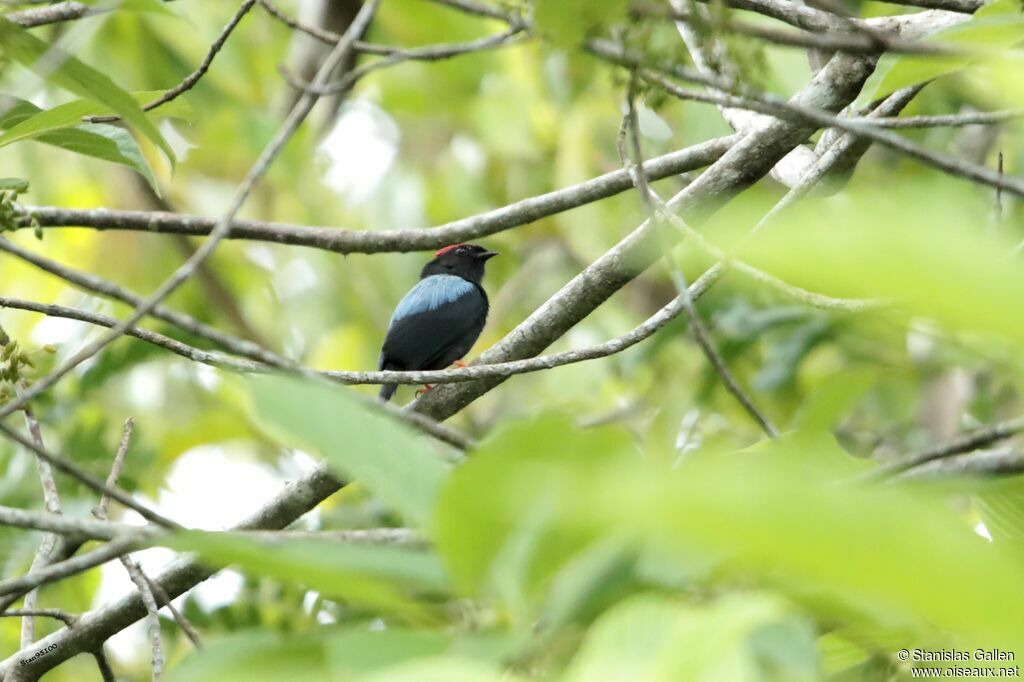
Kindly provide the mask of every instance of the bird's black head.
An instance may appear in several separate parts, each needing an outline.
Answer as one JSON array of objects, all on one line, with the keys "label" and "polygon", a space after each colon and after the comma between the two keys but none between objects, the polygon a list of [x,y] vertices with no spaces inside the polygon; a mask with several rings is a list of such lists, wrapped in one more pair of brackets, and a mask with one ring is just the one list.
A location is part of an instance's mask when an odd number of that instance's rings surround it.
[{"label": "bird's black head", "polygon": [[455,275],[474,283],[480,284],[484,275],[485,261],[498,254],[479,245],[473,244],[455,244],[436,251],[434,259],[425,265],[421,273],[421,279],[430,275],[445,274]]}]

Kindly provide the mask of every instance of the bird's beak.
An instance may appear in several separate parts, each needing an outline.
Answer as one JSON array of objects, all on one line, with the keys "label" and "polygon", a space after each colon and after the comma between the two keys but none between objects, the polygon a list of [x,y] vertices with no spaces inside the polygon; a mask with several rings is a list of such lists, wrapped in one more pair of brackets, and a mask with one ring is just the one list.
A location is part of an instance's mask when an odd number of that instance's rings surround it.
[{"label": "bird's beak", "polygon": [[499,255],[499,252],[493,251],[484,251],[479,254],[478,257],[481,261],[485,261],[495,256]]}]

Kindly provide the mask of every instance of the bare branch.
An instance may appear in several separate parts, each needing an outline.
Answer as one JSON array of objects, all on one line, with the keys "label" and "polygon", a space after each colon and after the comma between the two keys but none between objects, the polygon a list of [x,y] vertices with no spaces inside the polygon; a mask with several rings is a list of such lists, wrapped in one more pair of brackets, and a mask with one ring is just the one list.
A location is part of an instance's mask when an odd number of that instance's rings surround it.
[{"label": "bare branch", "polygon": [[[336,370],[316,371],[300,366],[297,370],[301,375],[322,378],[348,385],[383,384],[411,385],[456,383],[546,370],[565,365],[614,355],[651,336],[683,310],[675,299],[630,332],[603,343],[581,349],[516,361],[441,370],[407,371],[354,371]],[[264,373],[277,368],[252,361],[238,359],[222,353],[202,350],[146,329],[131,328],[127,334],[199,363],[245,373]],[[810,305],[840,312],[859,312],[877,308],[879,303],[853,299],[834,299],[791,286],[741,262],[735,262],[736,267],[759,281],[778,287],[782,292]],[[18,309],[41,313],[49,316],[82,321],[109,328],[117,322],[114,318],[60,306],[0,297],[0,308]],[[720,250],[704,242],[711,254],[724,258]]]},{"label": "bare branch", "polygon": [[150,637],[152,654],[151,662],[153,682],[159,682],[163,677],[163,670],[165,661],[162,642],[159,609],[148,580],[137,563],[127,556],[122,556],[121,561],[132,581],[138,589],[147,612],[147,629]]},{"label": "bare branch", "polygon": [[104,521],[96,521],[72,518],[64,515],[0,506],[0,525],[39,530],[79,537],[84,539],[109,540],[129,534],[145,534],[153,531],[149,528]]},{"label": "bare branch", "polygon": [[69,627],[73,626],[77,619],[72,615],[60,609],[26,609],[13,609],[1,612],[0,617],[19,617],[24,618],[43,617],[50,618],[62,621]]},{"label": "bare branch", "polygon": [[981,476],[985,477],[1018,475],[1024,472],[1024,453],[1018,448],[1007,447],[991,450],[981,450],[932,461],[907,470],[895,476],[894,480],[944,479],[953,476]]},{"label": "bare branch", "polygon": [[880,0],[887,3],[931,9],[935,9],[972,14],[984,5],[985,0]]},{"label": "bare branch", "polygon": [[869,122],[876,127],[891,128],[961,127],[971,125],[988,125],[1002,123],[1024,117],[1024,108],[1016,108],[990,112],[976,112],[946,115],[927,115],[890,118],[886,117],[869,119],[852,117],[848,120],[856,121]]},{"label": "bare branch", "polygon": [[145,542],[136,535],[116,538],[95,550],[44,567],[27,575],[0,582],[0,596],[9,595],[22,595],[42,585],[58,581],[85,571],[113,560],[128,552],[138,548]]},{"label": "bare branch", "polygon": [[[35,459],[42,489],[45,509],[52,515],[62,515],[60,497],[50,464],[36,454]],[[30,570],[36,570],[48,564],[57,543],[57,535],[46,532],[31,565]],[[27,428],[34,444],[40,448],[44,447],[40,425],[32,409],[27,405],[23,411]],[[23,619],[21,623],[21,647],[25,648],[35,640],[34,619],[30,616]],[[32,589],[24,598],[24,608],[30,611],[36,607],[38,592]],[[17,384],[16,390],[19,394],[24,390],[26,385],[24,380],[20,380]]]},{"label": "bare branch", "polygon": [[[537,355],[661,256],[663,239],[654,233],[655,224],[648,220],[575,277],[515,329],[477,359],[478,364],[503,362]],[[773,119],[746,135],[721,158],[667,203],[689,223],[700,223],[731,198],[767,173],[778,160],[810,135],[815,126]],[[870,61],[839,53],[794,99],[794,103],[803,105],[813,101],[817,107],[839,110],[855,98],[874,65]],[[498,384],[501,379],[490,379],[451,387],[436,387],[417,401],[412,408],[437,418],[446,418]],[[674,244],[680,237],[672,230],[668,239]]]},{"label": "bare branch", "polygon": [[107,11],[79,2],[59,2],[49,6],[24,10],[7,14],[5,18],[25,28],[30,28],[54,23],[75,20]]},{"label": "bare branch", "polygon": [[[620,169],[568,187],[525,199],[484,213],[430,228],[412,228],[376,231],[299,225],[246,220],[234,220],[228,238],[270,242],[311,247],[343,254],[356,253],[405,252],[432,250],[454,243],[470,241],[523,225],[627,191],[632,187],[628,173]],[[104,209],[79,210],[28,206],[18,227],[30,229],[33,217],[41,227],[80,227],[208,236],[217,223],[217,218],[146,211],[115,211]],[[733,135],[707,141],[645,162],[644,169],[651,180],[657,180],[704,167],[721,157],[740,137]]]},{"label": "bare branch", "polygon": [[973,432],[949,442],[938,445],[898,459],[882,463],[864,477],[869,480],[877,480],[887,478],[930,462],[973,451],[1014,436],[1024,431],[1024,417],[1017,417]]},{"label": "bare branch", "polygon": [[[129,448],[134,427],[134,421],[132,417],[128,417],[124,423],[122,435],[106,484],[110,488],[115,488],[124,464],[125,457]],[[108,516],[109,496],[103,492],[97,507],[92,510],[93,515],[106,522]]]}]

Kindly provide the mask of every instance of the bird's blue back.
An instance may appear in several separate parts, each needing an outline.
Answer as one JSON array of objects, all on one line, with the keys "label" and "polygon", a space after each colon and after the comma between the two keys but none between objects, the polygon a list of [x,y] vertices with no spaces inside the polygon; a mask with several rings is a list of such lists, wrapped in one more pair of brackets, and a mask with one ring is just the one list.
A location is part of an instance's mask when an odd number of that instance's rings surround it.
[{"label": "bird's blue back", "polygon": [[429,276],[419,281],[403,298],[396,307],[389,323],[389,327],[405,317],[415,314],[434,310],[474,291],[476,286],[463,278],[453,275],[438,274]]}]

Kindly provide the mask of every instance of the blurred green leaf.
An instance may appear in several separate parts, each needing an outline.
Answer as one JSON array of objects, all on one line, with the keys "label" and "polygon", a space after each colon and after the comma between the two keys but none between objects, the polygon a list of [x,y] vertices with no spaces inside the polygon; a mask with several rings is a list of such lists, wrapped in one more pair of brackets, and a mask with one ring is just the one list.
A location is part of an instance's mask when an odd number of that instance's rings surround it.
[{"label": "blurred green leaf", "polygon": [[[523,564],[519,588],[524,595],[533,592],[556,568],[593,539],[588,533],[580,535],[563,526],[551,527],[550,522],[568,501],[565,495],[584,492],[573,487],[573,477],[577,470],[588,470],[622,457],[634,447],[624,432],[611,428],[580,430],[569,417],[548,415],[536,420],[505,425],[478,446],[472,458],[457,469],[442,490],[434,522],[436,546],[458,584],[471,592],[481,589],[486,581],[507,576],[510,569],[500,559],[510,560],[509,551],[521,543],[518,560]],[[500,478],[511,473],[517,483],[528,477],[534,466],[554,476],[535,478],[536,485],[519,486]],[[551,448],[556,448],[566,468],[554,472],[547,466]]]},{"label": "blurred green leaf", "polygon": [[1013,476],[1005,479],[985,482],[981,491],[974,495],[973,499],[988,532],[996,544],[1003,544],[1021,551],[1024,556],[1024,476]]},{"label": "blurred green leaf", "polygon": [[109,107],[162,149],[170,162],[174,165],[175,157],[172,149],[154,125],[145,115],[133,97],[118,86],[107,76],[73,56],[45,43],[23,28],[0,16],[0,51],[5,56],[20,63],[41,77],[86,99],[101,103]]},{"label": "blurred green leaf", "polygon": [[[967,21],[929,36],[924,42],[955,47],[997,50],[1013,46],[1024,40],[1024,20],[1018,0],[998,0],[984,7]],[[985,58],[974,56],[949,56],[905,54],[901,55],[885,55],[863,89],[857,103],[863,107],[902,88],[921,83],[959,70]]]},{"label": "blurred green leaf", "polygon": [[982,230],[990,208],[967,195],[962,187],[939,182],[889,188],[871,187],[849,192],[841,201],[806,202],[789,212],[785,221],[760,232],[742,250],[749,262],[799,286],[837,296],[875,298],[896,303],[890,315],[927,315],[957,330],[1003,335],[1016,343],[1024,342],[1024,317],[1010,313],[1006,303],[1024,297],[1024,272],[1010,255],[1016,245],[1002,234]]},{"label": "blurred green leaf", "polygon": [[198,552],[204,560],[221,566],[236,565],[247,573],[300,584],[329,596],[338,597],[360,604],[411,617],[421,615],[422,609],[410,597],[413,591],[445,592],[448,588],[448,582],[442,567],[430,554],[405,548],[347,543],[333,541],[288,539],[263,541],[236,534],[192,531],[180,534],[168,539],[166,544],[178,550]]},{"label": "blurred green leaf", "polygon": [[607,612],[595,625],[569,668],[566,682],[582,682],[592,680],[629,680],[710,682],[720,680],[735,682],[795,682],[817,680],[818,676],[813,630],[779,600],[763,595],[733,595],[704,606],[685,606],[666,597],[642,596],[626,601]]},{"label": "blurred green leaf", "polygon": [[433,450],[429,438],[382,411],[347,389],[325,383],[280,376],[246,377],[245,382],[254,403],[257,423],[287,445],[301,447],[321,454],[338,475],[359,481],[407,519],[422,528],[428,528],[438,489],[450,468]]},{"label": "blurred green leaf", "polygon": [[19,194],[27,192],[29,189],[29,181],[21,178],[0,178],[0,190],[7,191],[12,191]]},{"label": "blurred green leaf", "polygon": [[[555,436],[548,427],[529,430],[520,425],[512,448],[482,453],[454,473],[441,498],[437,546],[458,579],[473,583],[483,579],[504,538],[541,499],[553,509],[532,561],[535,566],[560,565],[590,537],[619,534],[662,551],[717,558],[725,566],[787,591],[804,600],[808,590],[832,597],[807,601],[825,617],[848,617],[854,604],[865,617],[915,618],[919,628],[937,627],[976,642],[1018,644],[1024,628],[1024,616],[1003,608],[1010,595],[1024,599],[1017,556],[980,539],[943,504],[941,496],[916,487],[854,485],[851,478],[864,465],[844,455],[825,434],[788,434],[780,441],[739,454],[691,456],[675,471],[633,458],[602,456],[600,444],[589,457],[571,445],[578,436]],[[922,564],[930,566],[927,575],[916,569]],[[985,574],[984,582],[970,579]]]}]

